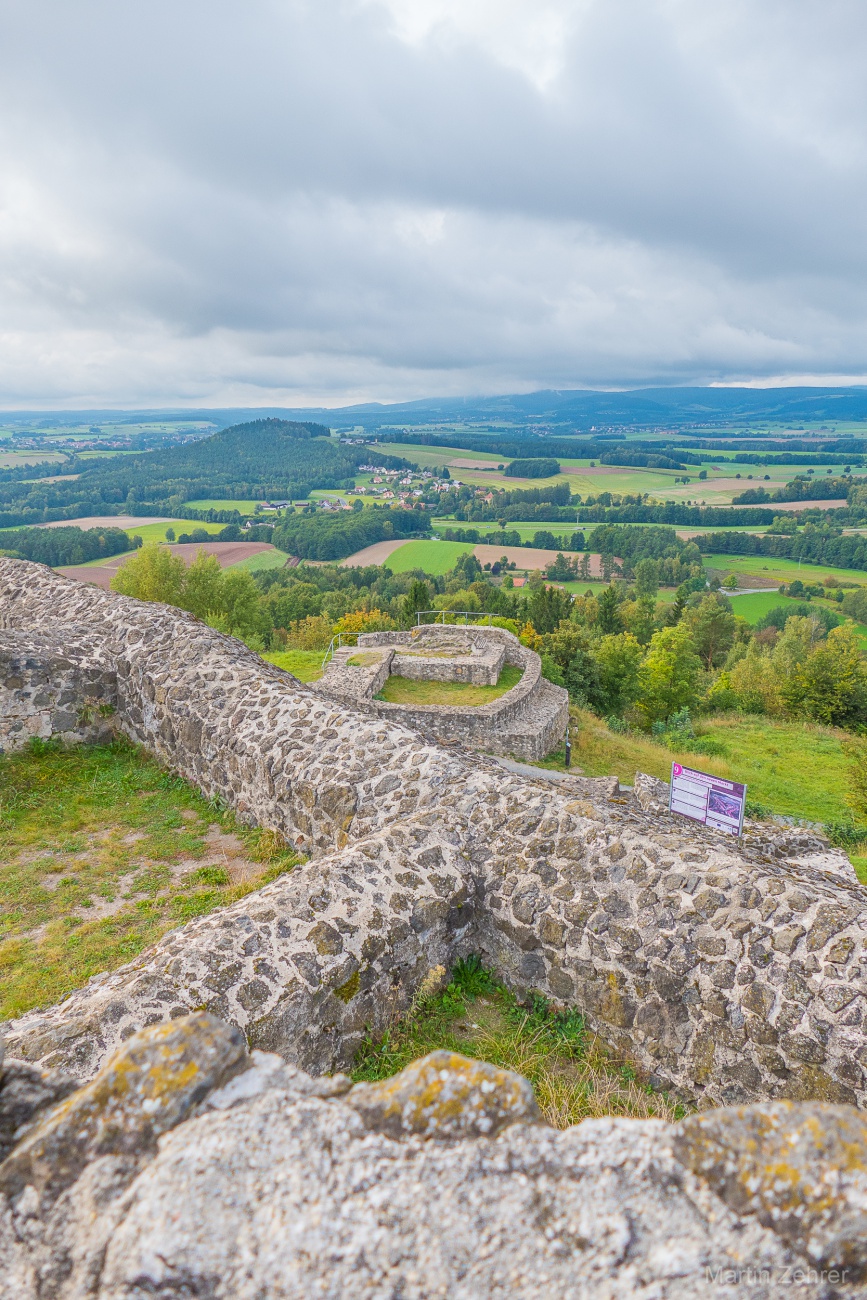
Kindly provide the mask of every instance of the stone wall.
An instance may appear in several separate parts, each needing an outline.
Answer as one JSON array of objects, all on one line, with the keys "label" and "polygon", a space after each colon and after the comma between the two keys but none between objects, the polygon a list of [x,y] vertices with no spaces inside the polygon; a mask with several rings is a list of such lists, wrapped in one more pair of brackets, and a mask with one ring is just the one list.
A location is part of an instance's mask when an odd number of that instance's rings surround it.
[{"label": "stone wall", "polygon": [[311,855],[308,864],[230,908],[178,930],[125,968],[97,979],[56,1007],[30,1014],[7,1026],[10,1054],[91,1074],[114,1046],[141,1026],[204,1005],[243,1028],[253,1041],[320,1072],[348,1061],[367,1025],[377,1028],[410,1004],[426,975],[469,951],[481,952],[519,994],[534,991],[585,1011],[591,1025],[657,1083],[703,1105],[782,1096],[864,1102],[867,1037],[864,1032],[867,917],[862,889],[820,837],[761,825],[748,828],[742,844],[624,798],[605,799],[588,784],[585,796],[505,770],[483,755],[441,747],[382,715],[324,698],[184,613],[104,593],[21,561],[0,560],[0,617],[7,627],[86,628],[117,670],[118,725],[207,792],[228,800],[244,818],[278,829]]},{"label": "stone wall", "polygon": [[487,644],[477,637],[471,642],[445,636],[431,638],[413,648],[412,643],[397,647],[391,671],[408,679],[463,683],[492,686],[497,685],[505,659],[505,645],[491,639]]},{"label": "stone wall", "polygon": [[545,757],[562,744],[568,723],[568,692],[542,678],[540,656],[521,645],[517,638],[505,629],[453,627],[434,625],[407,632],[366,633],[359,636],[359,647],[394,647],[396,656],[391,668],[394,672],[403,646],[423,648],[425,644],[449,641],[477,643],[482,647],[503,646],[503,663],[522,669],[522,679],[501,697],[485,705],[472,707],[425,705],[408,706],[373,700],[372,705],[383,717],[429,733],[446,742],[532,762]]},{"label": "stone wall", "polygon": [[[341,647],[336,650],[326,666],[324,675],[317,683],[320,692],[355,702],[369,704],[385,684],[389,677],[395,652],[388,648],[360,651],[355,647]],[[363,657],[366,662],[359,664],[350,662]]]},{"label": "stone wall", "polygon": [[0,753],[13,751],[24,746],[33,738],[46,739],[56,737],[68,743],[105,740],[111,736],[111,719],[116,701],[116,676],[111,667],[98,661],[85,644],[68,637],[48,637],[32,631],[6,631],[0,639]]}]

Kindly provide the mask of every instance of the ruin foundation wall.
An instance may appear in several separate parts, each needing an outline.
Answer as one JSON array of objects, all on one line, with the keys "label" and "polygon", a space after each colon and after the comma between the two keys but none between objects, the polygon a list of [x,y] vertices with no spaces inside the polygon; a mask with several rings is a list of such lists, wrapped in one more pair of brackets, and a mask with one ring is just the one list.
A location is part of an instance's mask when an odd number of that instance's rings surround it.
[{"label": "ruin foundation wall", "polygon": [[[757,825],[739,843],[572,780],[568,791],[507,771],[481,754],[443,747],[380,712],[324,698],[232,639],[167,606],[148,605],[69,581],[40,566],[0,559],[0,641],[7,645],[25,628],[47,639],[49,657],[75,636],[116,673],[116,726],[207,793],[229,801],[243,819],[277,829],[309,856],[305,865],[233,906],[175,931],[127,967],[95,979],[58,1006],[31,1013],[6,1026],[8,1054],[90,1076],[113,1047],[144,1026],[204,1006],[244,1030],[250,1041],[318,1073],[350,1060],[361,1038],[410,1006],[421,985],[470,951],[479,952],[521,996],[533,992],[585,1012],[590,1026],[655,1082],[702,1106],[783,1097],[865,1102],[865,973],[867,918],[862,888],[816,835]],[[16,689],[0,681],[0,708]]]}]

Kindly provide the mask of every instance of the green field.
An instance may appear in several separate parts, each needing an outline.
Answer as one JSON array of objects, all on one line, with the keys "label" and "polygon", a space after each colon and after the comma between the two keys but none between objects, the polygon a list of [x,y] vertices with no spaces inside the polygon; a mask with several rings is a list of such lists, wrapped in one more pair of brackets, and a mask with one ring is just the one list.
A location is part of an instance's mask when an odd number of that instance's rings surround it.
[{"label": "green field", "polygon": [[496,455],[492,453],[471,451],[456,446],[450,447],[434,447],[410,444],[390,443],[383,444],[381,449],[394,456],[403,458],[425,468],[443,467],[454,459],[471,459],[489,462],[494,465],[508,463],[511,458]]},{"label": "green field", "polygon": [[[795,598],[789,598],[773,592],[759,592],[735,596],[731,598],[733,611],[746,619],[750,625],[754,625],[772,609],[788,606],[796,607],[805,603]],[[855,623],[854,628],[856,634],[862,641],[867,642],[867,625]],[[822,606],[842,615],[839,606],[831,602],[821,602]],[[808,602],[815,605],[819,602]]]},{"label": "green field", "polygon": [[129,537],[138,536],[146,543],[166,541],[165,533],[167,528],[172,527],[175,532],[176,538],[182,533],[191,534],[194,529],[202,529],[211,534],[218,534],[226,525],[217,523],[210,523],[187,520],[173,520],[168,522],[148,524],[129,528],[125,530]]},{"label": "green field", "polygon": [[794,559],[753,555],[747,556],[711,554],[702,557],[706,568],[767,578],[768,586],[791,582],[798,577],[806,584],[821,583],[826,576],[835,576],[838,580],[867,585],[867,572],[822,565],[800,564]]},{"label": "green field", "polygon": [[185,502],[190,508],[203,511],[212,510],[223,510],[230,511],[235,510],[243,514],[252,514],[255,510],[257,502],[252,500],[218,499],[206,499]]},{"label": "green field", "polygon": [[385,561],[385,565],[395,573],[400,573],[419,568],[432,575],[442,575],[452,569],[459,556],[473,551],[475,544],[426,540],[410,541],[398,549]]},{"label": "green field", "polygon": [[746,619],[750,625],[754,625],[772,609],[789,606],[795,607],[805,602],[784,596],[776,592],[757,592],[730,597],[733,611],[738,615]]},{"label": "green field", "polygon": [[20,451],[15,450],[11,451],[0,451],[0,468],[19,468],[39,463],[50,462],[60,465],[66,462],[68,458],[63,452],[34,450]]},{"label": "green field", "polygon": [[281,568],[285,566],[288,556],[285,552],[276,549],[271,551],[264,551],[227,567],[233,570],[244,570],[252,573]]},{"label": "green field", "polygon": [[70,568],[93,568],[111,564],[117,560],[123,555],[127,556],[135,554],[135,550],[129,550],[110,557],[103,557],[74,566],[58,566],[55,571],[62,574],[67,573]]},{"label": "green field", "polygon": [[[568,540],[577,529],[586,532],[597,525],[584,525],[573,523],[539,523],[509,522],[506,526],[507,530],[516,530],[524,541],[530,541],[536,532],[543,530],[551,532],[557,538]],[[499,531],[499,524],[495,521],[484,523],[466,523],[452,519],[436,518],[432,521],[432,528],[439,533],[445,530],[476,529],[483,538],[487,532]]]}]

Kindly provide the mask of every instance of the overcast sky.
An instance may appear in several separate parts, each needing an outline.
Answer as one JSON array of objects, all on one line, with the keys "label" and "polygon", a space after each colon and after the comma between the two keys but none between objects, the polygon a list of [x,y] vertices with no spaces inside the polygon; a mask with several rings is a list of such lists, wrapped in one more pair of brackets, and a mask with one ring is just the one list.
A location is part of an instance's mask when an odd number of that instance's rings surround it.
[{"label": "overcast sky", "polygon": [[573,387],[810,378],[825,382],[867,376],[867,7],[862,0],[144,0],[0,0],[0,406],[304,404]]}]

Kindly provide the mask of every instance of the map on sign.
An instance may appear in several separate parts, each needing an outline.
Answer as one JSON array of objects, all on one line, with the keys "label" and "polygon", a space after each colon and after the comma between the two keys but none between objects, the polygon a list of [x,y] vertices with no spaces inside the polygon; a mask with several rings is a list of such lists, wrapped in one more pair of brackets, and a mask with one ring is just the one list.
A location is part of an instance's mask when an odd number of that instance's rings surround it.
[{"label": "map on sign", "polygon": [[745,807],[747,786],[691,769],[674,762],[671,777],[669,810],[698,821],[712,828],[735,835],[741,835]]}]

